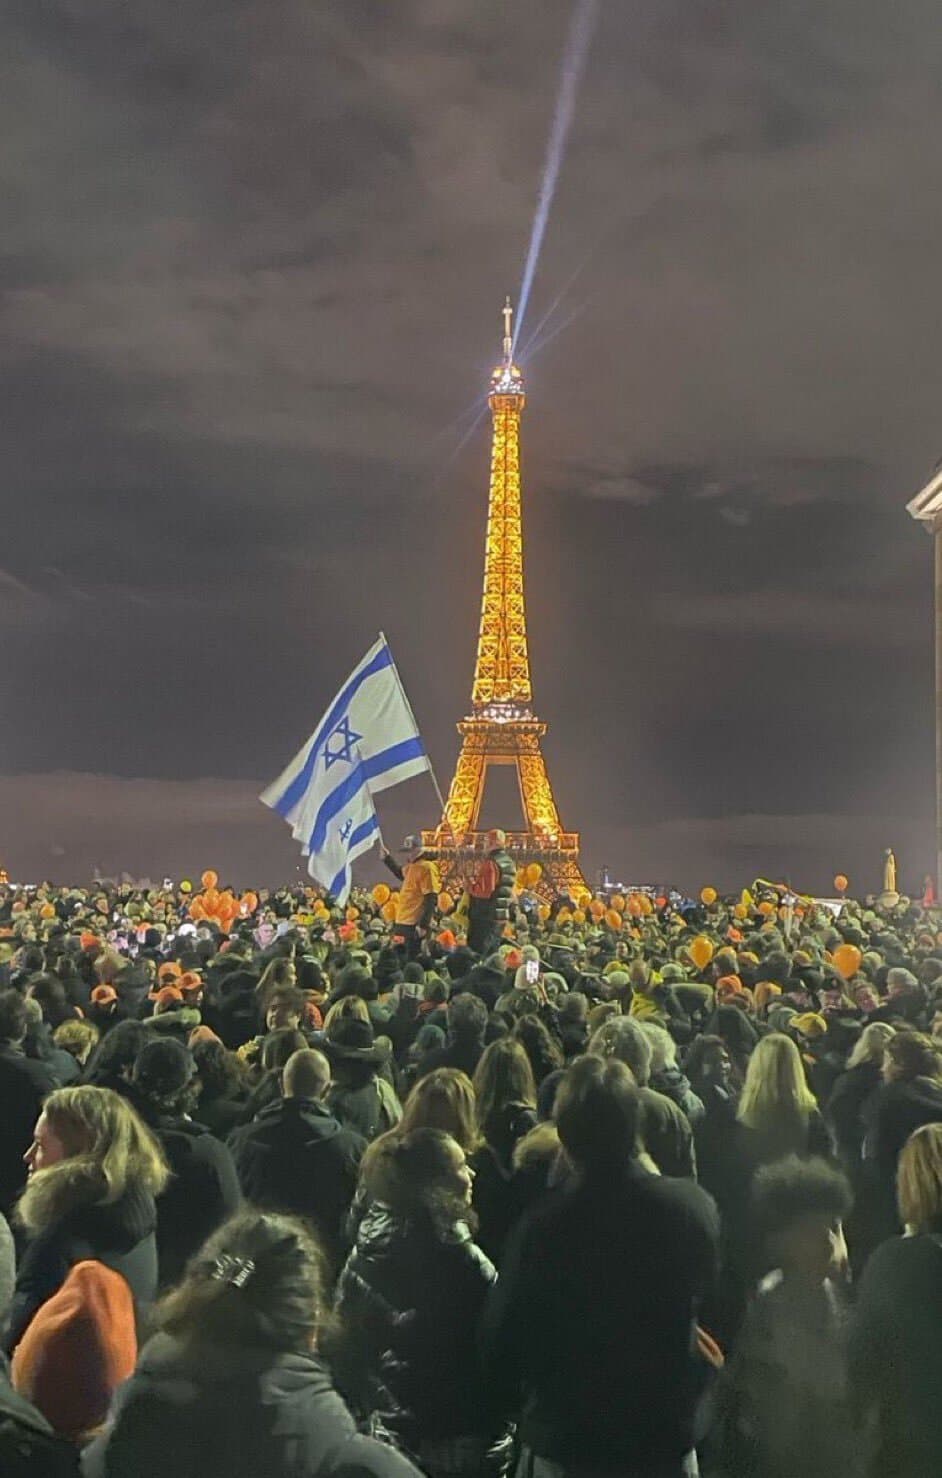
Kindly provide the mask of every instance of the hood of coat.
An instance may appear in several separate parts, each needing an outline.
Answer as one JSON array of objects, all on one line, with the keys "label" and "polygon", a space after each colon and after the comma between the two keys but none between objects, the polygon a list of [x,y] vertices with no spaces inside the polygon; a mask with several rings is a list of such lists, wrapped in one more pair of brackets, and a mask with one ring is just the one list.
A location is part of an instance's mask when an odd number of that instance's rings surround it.
[{"label": "hood of coat", "polygon": [[88,1240],[96,1248],[114,1251],[128,1251],[155,1231],[157,1219],[155,1202],[150,1193],[139,1187],[129,1187],[121,1197],[112,1202],[99,1202],[77,1208],[68,1215],[68,1229],[73,1236]]},{"label": "hood of coat", "polygon": [[[197,1402],[202,1391],[210,1387],[232,1383],[242,1388],[251,1387],[265,1404],[302,1394],[314,1397],[333,1393],[332,1383],[325,1367],[313,1353],[271,1350],[261,1347],[195,1342],[188,1344],[171,1335],[160,1333],[150,1340],[140,1354],[135,1378],[157,1389],[162,1387],[169,1404]],[[354,1430],[354,1423],[349,1419],[350,1432]]]},{"label": "hood of coat", "polygon": [[270,1140],[280,1148],[291,1141],[300,1147],[309,1148],[334,1139],[342,1132],[342,1126],[326,1107],[316,1100],[296,1097],[280,1098],[263,1108],[243,1133],[257,1144]]}]

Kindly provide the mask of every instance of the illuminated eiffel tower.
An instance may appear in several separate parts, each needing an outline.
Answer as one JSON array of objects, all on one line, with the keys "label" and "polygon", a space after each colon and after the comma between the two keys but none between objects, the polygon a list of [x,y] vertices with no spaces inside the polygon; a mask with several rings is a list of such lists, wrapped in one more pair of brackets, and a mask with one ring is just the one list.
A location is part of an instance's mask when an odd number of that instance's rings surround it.
[{"label": "illuminated eiffel tower", "polygon": [[456,881],[462,863],[486,849],[486,835],[478,827],[488,768],[492,765],[516,766],[525,829],[507,832],[507,848],[520,865],[536,860],[543,866],[543,890],[579,892],[586,887],[579,864],[579,835],[562,829],[540,746],[547,727],[531,710],[532,690],[528,652],[523,574],[519,429],[525,396],[521,372],[512,359],[512,309],[508,298],[504,308],[503,360],[492,373],[489,400],[493,424],[482,608],[470,714],[456,725],[463,742],[441,822],[436,830],[422,833],[425,844],[440,854],[444,884]]}]

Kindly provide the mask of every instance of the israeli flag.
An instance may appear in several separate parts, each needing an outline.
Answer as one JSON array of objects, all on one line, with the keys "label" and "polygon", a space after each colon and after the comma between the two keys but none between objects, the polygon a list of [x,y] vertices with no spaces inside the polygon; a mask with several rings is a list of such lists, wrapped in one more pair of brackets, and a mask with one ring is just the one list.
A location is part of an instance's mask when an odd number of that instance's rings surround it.
[{"label": "israeli flag", "polygon": [[352,861],[372,846],[380,831],[372,796],[431,768],[388,644],[382,634],[341,688],[313,734],[278,779],[259,798],[288,822],[308,859],[308,872],[342,905],[350,892]]}]

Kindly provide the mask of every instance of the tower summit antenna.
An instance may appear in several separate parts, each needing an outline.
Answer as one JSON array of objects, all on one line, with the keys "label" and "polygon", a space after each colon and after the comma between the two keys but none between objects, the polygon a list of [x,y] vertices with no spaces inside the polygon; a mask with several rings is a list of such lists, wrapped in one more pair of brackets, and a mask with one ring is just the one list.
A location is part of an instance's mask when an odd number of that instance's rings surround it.
[{"label": "tower summit antenna", "polygon": [[503,354],[503,363],[506,368],[510,367],[512,360],[513,345],[512,326],[513,311],[509,295],[507,295],[502,313],[504,321]]}]

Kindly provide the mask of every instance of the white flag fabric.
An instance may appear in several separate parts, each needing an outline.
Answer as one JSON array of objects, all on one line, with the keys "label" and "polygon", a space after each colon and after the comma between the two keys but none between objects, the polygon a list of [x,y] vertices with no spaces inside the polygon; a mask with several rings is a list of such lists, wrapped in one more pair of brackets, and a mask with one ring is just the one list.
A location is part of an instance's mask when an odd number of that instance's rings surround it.
[{"label": "white flag fabric", "polygon": [[430,767],[386,639],[380,636],[341,688],[311,737],[260,799],[288,822],[307,857],[309,874],[343,905],[351,888],[351,862],[371,847],[380,831],[372,796]]}]

